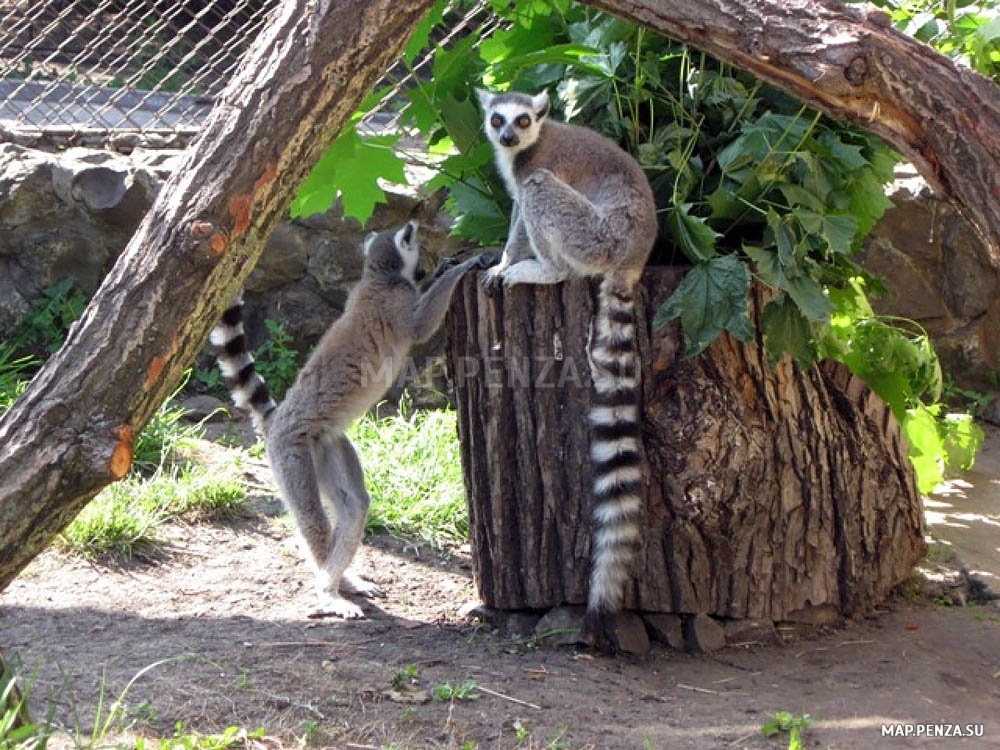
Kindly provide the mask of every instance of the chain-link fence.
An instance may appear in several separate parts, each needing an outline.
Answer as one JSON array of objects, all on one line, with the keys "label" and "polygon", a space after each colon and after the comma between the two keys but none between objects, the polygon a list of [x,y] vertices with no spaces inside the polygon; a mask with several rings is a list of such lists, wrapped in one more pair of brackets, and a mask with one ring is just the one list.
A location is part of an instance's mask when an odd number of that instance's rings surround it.
[{"label": "chain-link fence", "polygon": [[255,38],[277,0],[0,0],[0,137],[61,136],[76,141],[113,132],[133,132],[176,136],[196,133],[217,96],[226,85],[250,41]]}]

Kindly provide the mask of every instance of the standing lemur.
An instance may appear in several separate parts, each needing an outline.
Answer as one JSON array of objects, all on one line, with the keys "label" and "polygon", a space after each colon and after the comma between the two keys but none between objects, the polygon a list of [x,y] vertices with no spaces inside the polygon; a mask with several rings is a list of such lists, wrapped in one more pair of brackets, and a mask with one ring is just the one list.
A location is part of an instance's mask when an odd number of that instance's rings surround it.
[{"label": "standing lemur", "polygon": [[349,618],[364,617],[361,608],[341,596],[341,591],[366,596],[380,595],[378,588],[347,569],[362,538],[370,500],[357,454],[343,431],[377,402],[395,382],[412,345],[430,338],[442,322],[457,282],[481,260],[477,256],[442,272],[423,293],[415,285],[419,256],[416,221],[399,229],[371,235],[365,243],[365,263],[362,277],[350,294],[343,313],[327,330],[280,405],[274,402],[247,349],[242,322],[242,299],[238,299],[225,313],[210,338],[222,350],[217,358],[237,404],[251,409],[257,431],[267,438],[267,455],[280,495],[293,516],[316,573],[321,605],[317,613]]},{"label": "standing lemur", "polygon": [[656,208],[649,182],[638,163],[610,140],[586,128],[550,120],[548,94],[496,93],[476,90],[485,116],[485,132],[494,146],[497,165],[514,202],[509,234],[500,263],[486,273],[486,285],[554,284],[572,277],[602,276],[596,318],[589,353],[594,386],[593,405],[589,413],[595,501],[595,531],[584,635],[600,648],[614,648],[613,615],[621,609],[632,562],[640,543],[644,478],[639,410],[639,365],[635,335],[634,290],[655,241],[657,230]]}]

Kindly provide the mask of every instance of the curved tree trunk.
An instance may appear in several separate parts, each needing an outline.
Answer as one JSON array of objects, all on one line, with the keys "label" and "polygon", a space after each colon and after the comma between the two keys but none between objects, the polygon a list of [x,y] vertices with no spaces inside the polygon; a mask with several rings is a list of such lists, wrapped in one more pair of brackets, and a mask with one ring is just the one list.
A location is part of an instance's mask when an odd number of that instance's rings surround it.
[{"label": "curved tree trunk", "polygon": [[[826,621],[868,610],[908,575],[924,551],[922,510],[910,462],[891,411],[843,366],[827,363],[802,372],[788,361],[769,369],[761,342],[744,345],[725,335],[698,358],[682,359],[683,344],[677,324],[651,336],[647,320],[675,288],[683,272],[676,269],[647,268],[637,310],[643,378],[643,431],[649,468],[644,541],[628,606],[642,611],[772,620]],[[483,602],[498,609],[542,609],[585,602],[591,540],[591,473],[586,415],[591,392],[587,352],[588,330],[595,306],[597,285],[582,281],[553,286],[520,286],[489,296],[472,275],[461,283],[448,319],[450,365],[454,374],[465,482],[468,490],[475,576]]]}]

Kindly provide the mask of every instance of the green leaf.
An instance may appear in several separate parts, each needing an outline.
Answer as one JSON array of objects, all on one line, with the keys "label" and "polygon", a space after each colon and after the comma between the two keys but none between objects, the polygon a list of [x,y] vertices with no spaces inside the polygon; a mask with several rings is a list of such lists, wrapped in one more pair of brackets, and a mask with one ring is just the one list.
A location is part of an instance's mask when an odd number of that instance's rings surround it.
[{"label": "green leaf", "polygon": [[922,405],[906,411],[901,421],[901,425],[909,446],[909,455],[915,471],[918,487],[921,493],[930,493],[944,479],[944,465],[942,457],[944,453],[944,446],[938,430],[936,417],[932,411]]},{"label": "green leaf", "polygon": [[709,260],[716,255],[715,245],[717,238],[721,235],[710,228],[704,218],[692,216],[689,212],[694,204],[686,203],[673,205],[668,213],[667,227],[676,243],[680,246],[688,258],[697,262]]},{"label": "green leaf", "polygon": [[790,252],[792,259],[788,266],[798,274],[791,277],[786,273],[786,265],[778,251],[745,245],[744,251],[755,263],[757,274],[764,283],[773,288],[786,292],[796,305],[801,313],[809,320],[816,323],[828,323],[833,308],[822,287],[810,277],[797,272],[797,264],[794,259],[794,252]]},{"label": "green leaf", "polygon": [[438,97],[435,104],[437,116],[458,149],[462,153],[469,153],[472,149],[485,143],[482,133],[483,120],[478,107],[469,96],[459,99],[449,93]]},{"label": "green leaf", "polygon": [[850,253],[856,242],[860,239],[859,224],[856,218],[848,214],[828,214],[823,216],[818,234],[825,240],[832,251],[845,254]]},{"label": "green leaf", "polygon": [[978,453],[982,447],[985,435],[982,429],[976,424],[972,415],[968,414],[947,414],[941,423],[941,427],[944,434],[944,447],[947,458],[946,462],[948,467],[953,467],[963,471],[969,471],[973,466]]},{"label": "green leaf", "polygon": [[796,305],[785,294],[766,305],[761,320],[761,326],[764,332],[768,363],[771,367],[775,366],[783,355],[789,354],[800,368],[806,369],[817,360],[812,327]]},{"label": "green leaf", "polygon": [[447,204],[449,211],[458,216],[451,232],[457,235],[484,244],[500,244],[506,236],[509,224],[508,214],[504,213],[496,201],[492,200],[487,189],[478,180],[468,179],[462,182],[457,182],[452,186]]},{"label": "green leaf", "polygon": [[371,216],[376,204],[385,202],[385,194],[378,182],[379,178],[398,184],[406,184],[404,162],[391,148],[400,137],[396,135],[374,136],[362,139],[353,126],[344,130],[327,150],[299,188],[291,209],[292,219],[327,211],[340,194],[343,198],[343,214],[364,224]]},{"label": "green leaf", "polygon": [[787,280],[784,289],[795,303],[802,314],[812,322],[821,323],[827,322],[833,308],[826,295],[822,286],[811,278],[803,274]]},{"label": "green leaf", "polygon": [[686,343],[685,356],[693,356],[704,350],[725,330],[743,342],[753,338],[754,330],[747,313],[747,296],[749,292],[750,274],[745,264],[734,255],[715,257],[694,266],[686,275],[677,289],[658,311],[654,321],[654,328],[659,329],[675,318],[680,318]]},{"label": "green leaf", "polygon": [[522,70],[549,65],[571,66],[585,72],[603,76],[609,75],[609,67],[605,54],[600,50],[589,46],[573,44],[554,45],[517,55],[513,55],[493,60],[491,71],[495,81],[510,81],[516,79]]},{"label": "green leaf", "polygon": [[403,58],[407,66],[411,65],[416,58],[428,45],[432,31],[442,22],[445,10],[451,4],[449,0],[438,0],[417,25],[403,52]]}]

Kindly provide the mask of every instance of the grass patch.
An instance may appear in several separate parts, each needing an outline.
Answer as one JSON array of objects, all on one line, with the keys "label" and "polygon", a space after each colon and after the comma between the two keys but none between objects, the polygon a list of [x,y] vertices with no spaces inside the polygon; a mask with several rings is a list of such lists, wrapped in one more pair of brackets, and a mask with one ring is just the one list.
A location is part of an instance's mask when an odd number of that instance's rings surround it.
[{"label": "grass patch", "polygon": [[468,540],[469,528],[457,434],[457,417],[454,411],[434,410],[381,418],[365,417],[347,432],[359,453],[372,503],[367,525],[368,531],[383,531],[396,536],[411,538],[438,548],[463,543]]},{"label": "grass patch", "polygon": [[30,371],[37,367],[38,362],[31,355],[18,355],[15,346],[10,344],[1,344],[0,349],[0,415],[10,408],[16,398],[21,395],[27,386]]},{"label": "grass patch", "polygon": [[[232,472],[203,468],[184,458],[183,454],[202,433],[201,425],[184,422],[184,410],[169,399],[155,414],[135,443],[132,471],[126,478],[107,487],[89,503],[55,541],[56,546],[66,551],[92,558],[130,558],[150,555],[159,543],[158,526],[180,515],[199,522],[237,515],[244,503],[248,492],[238,477],[238,456],[233,460]],[[0,415],[6,410],[27,386],[29,373],[37,363],[31,356],[17,356],[13,345],[2,345],[0,349]]]},{"label": "grass patch", "polygon": [[181,450],[192,445],[193,441],[201,437],[203,433],[201,425],[184,421],[184,410],[173,401],[185,384],[184,382],[157,411],[137,439],[134,447],[133,464],[133,474],[137,471],[152,473],[160,470],[163,466],[178,462]]},{"label": "grass patch", "polygon": [[57,545],[66,551],[92,558],[112,557],[126,559],[151,555],[159,543],[158,529],[164,523],[180,516],[198,521],[207,521],[237,515],[246,499],[246,489],[235,475],[194,465],[161,469],[148,478],[135,473],[119,482],[109,485],[91,501],[58,538]]}]

